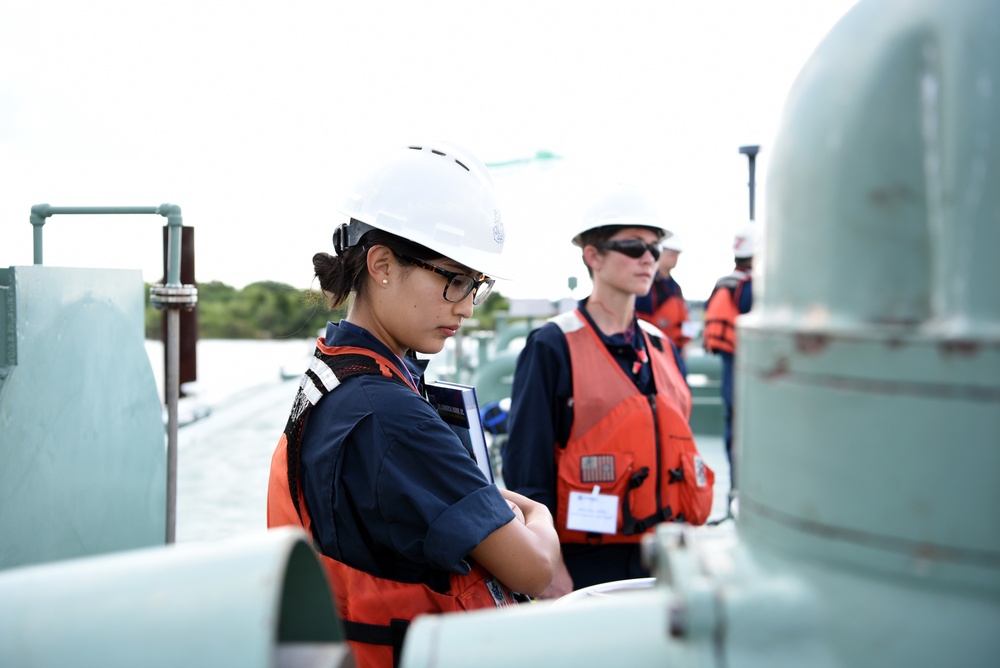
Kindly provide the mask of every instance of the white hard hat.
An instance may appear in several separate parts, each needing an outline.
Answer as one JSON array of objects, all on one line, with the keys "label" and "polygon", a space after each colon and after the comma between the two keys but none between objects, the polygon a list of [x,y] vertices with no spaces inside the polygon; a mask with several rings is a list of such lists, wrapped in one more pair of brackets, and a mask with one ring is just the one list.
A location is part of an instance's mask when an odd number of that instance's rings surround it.
[{"label": "white hard hat", "polygon": [[680,240],[676,234],[672,234],[661,242],[661,247],[666,250],[671,250],[679,252],[683,252],[683,247]]},{"label": "white hard hat", "polygon": [[489,277],[501,278],[500,256],[505,242],[505,230],[497,203],[491,177],[485,165],[465,149],[443,142],[397,148],[386,159],[360,178],[340,209],[344,214],[362,224],[354,223],[334,234],[335,246],[353,246],[368,229],[377,228],[422,245]]},{"label": "white hard hat", "polygon": [[752,225],[745,225],[738,230],[734,237],[733,244],[733,249],[734,257],[738,259],[745,259],[753,257],[755,250],[755,238],[756,234],[755,229]]},{"label": "white hard hat", "polygon": [[663,233],[663,239],[673,234],[663,226],[662,218],[652,201],[636,188],[626,184],[617,184],[606,194],[595,202],[585,210],[572,238],[573,245],[581,246],[580,236],[585,232],[600,227],[611,226],[650,227]]}]

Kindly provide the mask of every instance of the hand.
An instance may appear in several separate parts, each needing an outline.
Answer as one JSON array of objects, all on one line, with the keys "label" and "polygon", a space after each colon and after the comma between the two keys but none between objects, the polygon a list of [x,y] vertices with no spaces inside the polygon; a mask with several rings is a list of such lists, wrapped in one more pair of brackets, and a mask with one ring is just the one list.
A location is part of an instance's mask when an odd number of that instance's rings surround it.
[{"label": "hand", "polygon": [[539,521],[546,522],[551,525],[552,521],[551,514],[546,506],[520,494],[504,488],[500,490],[501,494],[507,501],[509,505],[516,506],[521,512],[522,521],[526,524],[533,521]]},{"label": "hand", "polygon": [[506,489],[498,489],[515,514],[515,518],[494,531],[469,553],[474,559],[502,582],[515,591],[534,597],[540,595],[551,583],[561,556],[559,540],[549,509],[543,504]]},{"label": "hand", "polygon": [[512,501],[508,499],[507,502],[510,508],[514,513],[516,517],[522,524],[525,523],[525,518],[523,513],[521,509],[517,504]]}]

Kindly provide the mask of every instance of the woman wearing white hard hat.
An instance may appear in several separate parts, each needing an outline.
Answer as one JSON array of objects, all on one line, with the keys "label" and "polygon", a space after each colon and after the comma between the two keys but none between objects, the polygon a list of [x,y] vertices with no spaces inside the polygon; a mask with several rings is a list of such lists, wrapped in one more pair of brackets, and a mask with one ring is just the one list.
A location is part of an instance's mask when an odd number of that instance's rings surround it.
[{"label": "woman wearing white hard hat", "polygon": [[332,240],[336,254],[318,253],[313,258],[315,274],[334,308],[354,296],[346,319],[328,325],[303,380],[272,461],[268,493],[268,526],[298,525],[309,531],[320,553],[358,666],[392,666],[398,659],[407,625],[417,614],[499,607],[542,592],[551,582],[558,559],[558,541],[546,506],[488,482],[468,450],[423,396],[422,363],[412,353],[437,354],[491,291],[505,237],[489,174],[480,161],[457,147],[440,144],[403,147],[362,178],[344,206],[347,221],[337,226]]},{"label": "woman wearing white hard hat", "polygon": [[699,457],[688,423],[692,395],[680,373],[675,350],[659,330],[635,317],[635,296],[647,294],[655,272],[662,239],[669,234],[649,200],[632,186],[619,186],[588,209],[573,237],[594,284],[592,294],[579,302],[577,310],[559,315],[530,335],[516,365],[503,466],[506,486],[547,505],[555,517],[563,560],[550,589],[541,597],[551,599],[594,584],[649,576],[640,559],[640,539],[661,521],[705,522],[711,507],[714,474]]}]

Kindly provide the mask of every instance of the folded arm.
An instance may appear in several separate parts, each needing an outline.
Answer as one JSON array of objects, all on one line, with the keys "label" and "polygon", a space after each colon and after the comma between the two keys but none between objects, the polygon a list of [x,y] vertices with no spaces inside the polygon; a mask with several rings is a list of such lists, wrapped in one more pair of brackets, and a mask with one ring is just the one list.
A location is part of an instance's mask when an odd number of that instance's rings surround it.
[{"label": "folded arm", "polygon": [[522,522],[519,516],[490,534],[471,552],[471,556],[502,582],[515,591],[531,596],[539,596],[551,583],[561,558],[558,536],[555,530],[551,514],[546,506],[509,490],[501,489],[501,495],[517,506],[524,518]]}]

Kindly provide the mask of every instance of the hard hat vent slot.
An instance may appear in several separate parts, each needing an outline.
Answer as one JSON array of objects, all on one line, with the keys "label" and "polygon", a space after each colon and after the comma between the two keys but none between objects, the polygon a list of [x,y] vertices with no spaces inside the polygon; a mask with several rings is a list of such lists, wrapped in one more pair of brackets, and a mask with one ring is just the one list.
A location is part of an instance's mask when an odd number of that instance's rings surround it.
[{"label": "hard hat vent slot", "polygon": [[[471,173],[471,169],[463,163],[457,159],[453,158],[454,162],[460,166],[467,171]],[[447,157],[447,153],[433,148],[428,149],[434,154],[442,156]],[[424,147],[415,145],[413,146],[408,146],[408,149],[422,151]]]}]

